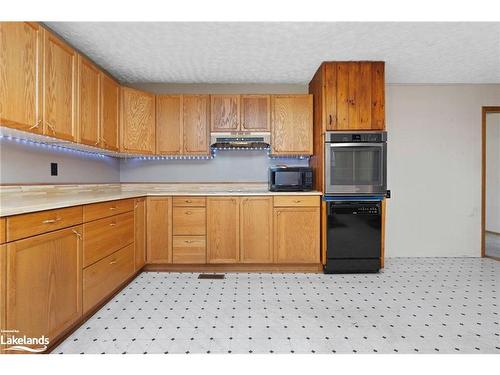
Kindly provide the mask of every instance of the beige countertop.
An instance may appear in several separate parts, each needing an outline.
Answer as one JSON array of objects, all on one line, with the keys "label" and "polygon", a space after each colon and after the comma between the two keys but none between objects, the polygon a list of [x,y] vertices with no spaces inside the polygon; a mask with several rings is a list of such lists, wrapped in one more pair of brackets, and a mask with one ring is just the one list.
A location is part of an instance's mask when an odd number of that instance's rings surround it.
[{"label": "beige countertop", "polygon": [[136,197],[149,196],[224,196],[230,195],[235,196],[282,195],[322,195],[319,191],[301,192],[269,192],[266,184],[255,183],[241,184],[223,184],[216,183],[212,184],[103,184],[81,185],[43,185],[21,186],[0,186],[0,217],[22,214],[26,213],[95,203]]}]

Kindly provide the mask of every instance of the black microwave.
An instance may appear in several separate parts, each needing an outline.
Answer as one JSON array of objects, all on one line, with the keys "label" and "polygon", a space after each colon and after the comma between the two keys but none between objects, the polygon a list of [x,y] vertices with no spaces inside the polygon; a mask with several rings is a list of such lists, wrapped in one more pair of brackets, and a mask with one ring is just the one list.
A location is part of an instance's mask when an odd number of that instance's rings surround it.
[{"label": "black microwave", "polygon": [[293,167],[282,166],[278,167],[271,167],[269,170],[269,191],[309,191],[313,190],[313,170],[309,167]]}]

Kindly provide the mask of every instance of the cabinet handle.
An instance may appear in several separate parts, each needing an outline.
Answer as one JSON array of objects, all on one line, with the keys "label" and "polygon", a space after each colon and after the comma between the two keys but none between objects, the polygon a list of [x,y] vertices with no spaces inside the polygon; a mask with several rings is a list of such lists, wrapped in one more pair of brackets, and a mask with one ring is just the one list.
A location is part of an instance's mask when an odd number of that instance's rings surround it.
[{"label": "cabinet handle", "polygon": [[77,231],[73,229],[72,232],[77,235],[78,239],[80,239],[81,241],[82,237],[81,234]]},{"label": "cabinet handle", "polygon": [[96,146],[98,146],[100,144],[100,140],[98,140],[93,144]]},{"label": "cabinet handle", "polygon": [[333,124],[332,123],[332,116],[330,113],[329,118],[329,125]]},{"label": "cabinet handle", "polygon": [[186,215],[190,215],[193,213],[190,211],[186,211],[185,213]]},{"label": "cabinet handle", "polygon": [[116,226],[116,222],[113,222],[108,225],[112,226]]},{"label": "cabinet handle", "polygon": [[195,241],[193,240],[186,240],[183,242],[188,243],[192,243]]},{"label": "cabinet handle", "polygon": [[38,120],[38,122],[35,122],[37,123],[28,128],[28,130],[31,130],[35,128],[38,128],[42,120]]},{"label": "cabinet handle", "polygon": [[192,203],[192,201],[190,200],[185,200],[185,203]]},{"label": "cabinet handle", "polygon": [[113,265],[111,264],[115,264],[118,262],[115,260],[113,260],[108,264]]},{"label": "cabinet handle", "polygon": [[117,207],[113,206],[108,209],[112,210],[116,210],[116,208]]},{"label": "cabinet handle", "polygon": [[104,144],[108,144],[108,142],[104,139],[106,138],[101,138],[101,140]]},{"label": "cabinet handle", "polygon": [[294,200],[294,203],[300,203],[303,201],[299,200]]},{"label": "cabinet handle", "polygon": [[56,133],[55,130],[54,126],[49,122],[48,121],[44,121],[44,122],[54,134]]},{"label": "cabinet handle", "polygon": [[53,219],[49,219],[42,221],[42,224],[51,224],[59,221],[63,219],[60,218],[57,218]]}]

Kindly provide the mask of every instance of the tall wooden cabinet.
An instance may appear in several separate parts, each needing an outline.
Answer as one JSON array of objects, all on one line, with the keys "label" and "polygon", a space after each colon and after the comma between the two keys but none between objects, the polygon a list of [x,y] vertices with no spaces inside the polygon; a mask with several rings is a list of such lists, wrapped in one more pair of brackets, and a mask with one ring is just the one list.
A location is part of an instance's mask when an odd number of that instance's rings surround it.
[{"label": "tall wooden cabinet", "polygon": [[240,259],[240,248],[239,207],[239,197],[226,196],[228,197],[207,197],[207,263],[238,263]]},{"label": "tall wooden cabinet", "polygon": [[77,109],[78,119],[79,139],[80,143],[95,146],[100,146],[100,72],[98,68],[87,59],[80,55],[78,57],[78,92]]},{"label": "tall wooden cabinet", "polygon": [[81,318],[82,312],[82,242],[81,238],[82,226],[77,226],[13,242],[7,244],[6,265],[6,288],[8,292],[6,298],[6,328],[19,330],[19,336],[37,337],[44,335],[52,340],[58,336],[67,328]]},{"label": "tall wooden cabinet", "polygon": [[146,200],[147,204],[146,208],[147,226],[147,263],[172,263],[172,197],[148,197]]},{"label": "tall wooden cabinet", "polygon": [[103,148],[114,151],[119,151],[120,143],[119,133],[120,123],[120,85],[113,79],[101,71],[100,74],[100,144]]},{"label": "tall wooden cabinet", "polygon": [[77,78],[77,52],[52,33],[47,30],[43,30],[43,118],[44,134],[58,138],[75,142],[77,141],[78,133],[76,112]]},{"label": "tall wooden cabinet", "polygon": [[155,126],[156,122],[155,107],[155,95],[145,92],[125,87],[121,87],[121,140],[121,151],[126,152],[142,154],[155,154]]},{"label": "tall wooden cabinet", "polygon": [[39,133],[43,132],[42,115],[42,29],[37,23],[21,22],[0,22],[0,124],[25,131]]},{"label": "tall wooden cabinet", "polygon": [[271,134],[272,154],[277,155],[309,155],[313,154],[313,118],[312,114],[313,106],[313,99],[312,95],[274,95],[271,97],[272,119]]}]

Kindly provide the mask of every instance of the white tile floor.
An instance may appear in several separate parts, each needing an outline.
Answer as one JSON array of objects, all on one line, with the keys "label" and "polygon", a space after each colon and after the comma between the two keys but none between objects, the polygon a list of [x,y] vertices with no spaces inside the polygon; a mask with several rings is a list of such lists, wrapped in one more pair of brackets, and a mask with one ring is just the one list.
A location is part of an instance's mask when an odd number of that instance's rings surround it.
[{"label": "white tile floor", "polygon": [[500,282],[500,262],[489,259],[473,258],[396,258],[386,260],[386,268],[379,274],[337,275],[309,274],[282,274],[258,273],[226,274],[226,280],[197,280],[198,274],[182,273],[143,273],[63,343],[54,349],[54,353],[500,353],[500,334],[498,301]]}]

